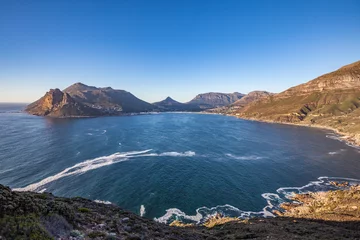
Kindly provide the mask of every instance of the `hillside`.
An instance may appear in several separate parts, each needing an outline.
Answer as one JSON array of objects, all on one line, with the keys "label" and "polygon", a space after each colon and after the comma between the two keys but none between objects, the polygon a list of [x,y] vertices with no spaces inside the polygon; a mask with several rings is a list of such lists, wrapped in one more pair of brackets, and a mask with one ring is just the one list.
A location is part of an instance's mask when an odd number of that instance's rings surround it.
[{"label": "hillside", "polygon": [[186,104],[196,105],[200,107],[202,109],[207,109],[226,106],[231,104],[245,96],[244,95],[244,94],[236,92],[232,93],[223,93],[209,92],[211,93],[207,93],[199,94],[193,99]]},{"label": "hillside", "polygon": [[308,82],[291,88],[285,91],[254,102],[235,112],[234,114],[243,118],[273,122],[300,124],[333,128],[341,133],[349,136],[351,140],[358,144],[360,143],[360,110],[358,109],[360,105],[360,61],[347,65],[333,72],[323,75]]}]

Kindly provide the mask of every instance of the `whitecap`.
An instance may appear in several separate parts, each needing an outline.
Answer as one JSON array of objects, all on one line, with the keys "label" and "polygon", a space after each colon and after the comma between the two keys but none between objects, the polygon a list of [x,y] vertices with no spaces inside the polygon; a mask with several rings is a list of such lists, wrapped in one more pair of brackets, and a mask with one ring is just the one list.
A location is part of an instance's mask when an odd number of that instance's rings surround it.
[{"label": "whitecap", "polygon": [[341,153],[346,151],[346,149],[340,149],[340,150],[332,152],[327,153],[330,155],[336,155],[341,154]]},{"label": "whitecap", "polygon": [[96,200],[94,200],[94,202],[107,205],[112,204],[110,201]]},{"label": "whitecap", "polygon": [[142,205],[140,207],[140,216],[143,217],[146,212],[145,207],[146,206]]},{"label": "whitecap", "polygon": [[227,156],[234,159],[241,160],[259,160],[264,158],[264,157],[253,155],[238,156],[228,153],[229,154],[224,154]]},{"label": "whitecap", "polygon": [[40,193],[44,193],[46,190],[46,189],[47,188],[42,189],[36,192]]}]

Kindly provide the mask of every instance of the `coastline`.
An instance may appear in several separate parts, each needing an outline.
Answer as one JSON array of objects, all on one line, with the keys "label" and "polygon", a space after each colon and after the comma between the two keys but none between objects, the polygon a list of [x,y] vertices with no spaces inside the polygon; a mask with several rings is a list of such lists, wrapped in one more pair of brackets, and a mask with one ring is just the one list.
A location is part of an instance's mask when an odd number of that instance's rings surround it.
[{"label": "coastline", "polygon": [[346,142],[346,144],[352,147],[359,148],[360,146],[360,138],[354,136],[349,133],[342,132],[335,128],[327,126],[316,124],[297,123],[285,122],[279,122],[271,120],[258,119],[254,118],[247,118],[230,114],[225,114],[226,116],[230,116],[245,120],[259,122],[274,124],[278,124],[295,126],[299,126],[327,130],[331,131],[338,135],[339,135],[339,140]]}]

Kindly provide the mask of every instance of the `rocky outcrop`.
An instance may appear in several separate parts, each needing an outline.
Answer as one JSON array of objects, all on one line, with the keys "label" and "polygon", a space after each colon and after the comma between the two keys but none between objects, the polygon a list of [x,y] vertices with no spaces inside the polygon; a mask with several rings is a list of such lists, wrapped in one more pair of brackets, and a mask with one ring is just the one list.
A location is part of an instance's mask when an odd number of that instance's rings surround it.
[{"label": "rocky outcrop", "polygon": [[173,227],[150,220],[124,210],[115,205],[99,203],[79,197],[73,198],[61,198],[48,193],[16,192],[7,187],[0,185],[0,238],[5,240],[16,239],[34,239],[38,240],[63,239],[79,240],[86,239],[164,239],[181,240],[186,239],[190,240],[251,239],[277,239],[281,240],[296,239],[358,239],[360,235],[360,222],[356,221],[347,222],[323,221],[285,217],[256,219],[241,221],[235,219],[215,217],[208,221],[209,228],[201,226]]},{"label": "rocky outcrop", "polygon": [[200,107],[202,109],[207,109],[226,106],[231,104],[245,96],[244,95],[244,94],[236,92],[232,93],[221,93],[212,92],[208,93],[205,93],[197,95],[196,97],[186,104],[196,105]]},{"label": "rocky outcrop", "polygon": [[337,221],[360,221],[360,186],[347,186],[343,184],[335,183],[331,183],[346,189],[347,190],[341,190],[300,194],[295,194],[292,198],[293,203],[283,203],[280,207],[285,211],[276,213],[281,216],[300,218],[315,219]]},{"label": "rocky outcrop", "polygon": [[88,116],[96,116],[100,114],[98,110],[91,108],[80,103],[75,101],[68,93],[63,92],[58,89],[52,89],[48,92],[41,98],[35,102],[27,106],[25,110],[26,111],[31,114],[39,116],[62,117],[67,117]]}]

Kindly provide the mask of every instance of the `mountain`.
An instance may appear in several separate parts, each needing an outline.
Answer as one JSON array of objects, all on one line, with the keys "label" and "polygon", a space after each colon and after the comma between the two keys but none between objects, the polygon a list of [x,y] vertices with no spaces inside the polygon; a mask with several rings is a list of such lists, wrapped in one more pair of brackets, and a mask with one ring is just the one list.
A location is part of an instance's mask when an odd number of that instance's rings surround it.
[{"label": "mountain", "polygon": [[26,111],[31,114],[41,116],[61,117],[84,116],[95,116],[100,115],[100,111],[82,104],[76,101],[67,93],[62,92],[58,89],[52,89],[48,92],[41,98],[35,102],[27,106],[25,110]]},{"label": "mountain", "polygon": [[176,101],[170,97],[167,97],[167,98],[161,101],[153,103],[153,105],[157,106],[161,108],[169,108],[167,107],[173,108],[177,108],[179,106],[183,106],[184,104],[177,101]]},{"label": "mountain", "polygon": [[197,104],[181,103],[172,99],[171,97],[167,97],[167,98],[159,102],[152,103],[161,111],[201,111],[201,109]]},{"label": "mountain", "polygon": [[235,114],[243,118],[275,122],[303,124],[326,127],[334,129],[349,136],[356,142],[360,143],[360,61],[350,64],[330,73],[325,74],[306,83],[291,88],[283,92],[259,100],[249,104]]},{"label": "mountain", "polygon": [[62,91],[67,93],[75,100],[86,105],[97,109],[101,109],[103,112],[112,114],[113,113],[126,113],[141,112],[152,111],[155,107],[151,104],[139,99],[129,92],[122,90],[115,90],[110,87],[103,88],[99,88],[91,86],[86,85],[81,83],[75,83]]},{"label": "mountain", "polygon": [[229,105],[210,109],[204,110],[207,112],[222,114],[236,114],[239,110],[252,102],[259,100],[259,99],[267,97],[273,95],[273,93],[271,93],[264,91],[254,91],[247,94],[243,97],[240,99]]},{"label": "mountain", "polygon": [[225,106],[229,105],[240,99],[245,95],[241,93],[236,92],[232,93],[224,93],[208,92],[210,93],[205,93],[197,95],[196,97],[186,104],[196,105],[200,107],[202,109],[207,109]]},{"label": "mountain", "polygon": [[249,93],[245,95],[245,96],[231,104],[231,106],[235,107],[243,107],[247,105],[252,102],[259,100],[259,99],[273,95],[274,94],[266,91],[253,91]]},{"label": "mountain", "polygon": [[70,86],[62,91],[58,89],[52,89],[41,98],[35,102],[27,106],[25,110],[27,112],[34,115],[56,117],[71,117],[90,116],[113,115],[118,115],[126,113],[134,113],[150,111],[157,108],[151,104],[137,98],[129,92],[122,90],[115,90],[109,87],[105,88],[99,88],[79,83],[77,83]]}]

